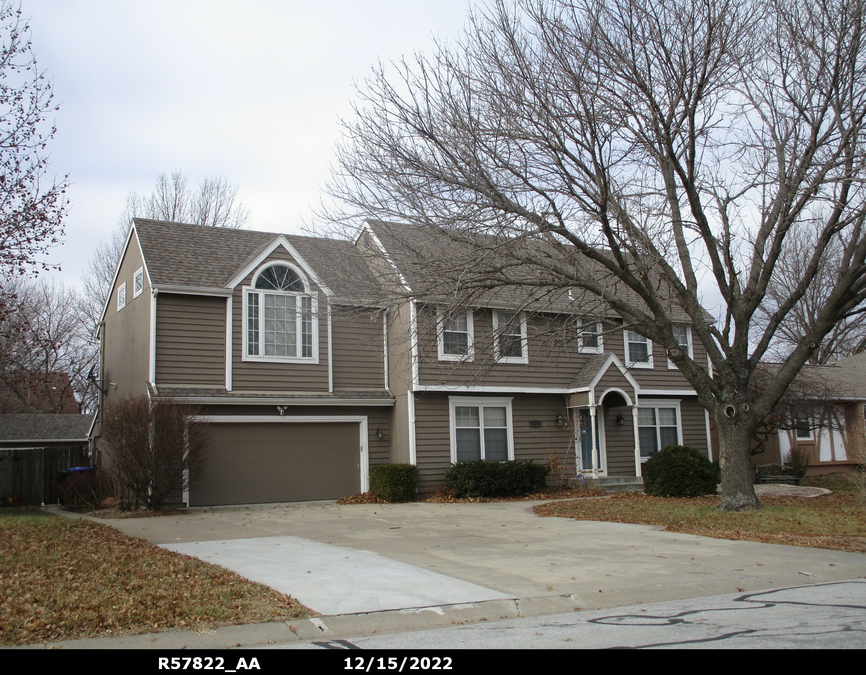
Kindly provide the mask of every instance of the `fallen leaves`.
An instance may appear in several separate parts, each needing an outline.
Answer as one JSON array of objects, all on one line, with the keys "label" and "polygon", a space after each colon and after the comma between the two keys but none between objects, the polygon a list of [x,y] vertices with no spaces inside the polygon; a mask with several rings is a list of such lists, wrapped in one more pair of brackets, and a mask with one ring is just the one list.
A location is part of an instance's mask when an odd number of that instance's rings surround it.
[{"label": "fallen leaves", "polygon": [[218,626],[295,618],[309,614],[309,610],[292,598],[260,584],[253,583],[228,570],[154,546],[141,539],[127,537],[115,529],[84,520],[72,520],[21,509],[4,509],[0,517],[0,634],[0,644],[22,644],[111,635]]}]

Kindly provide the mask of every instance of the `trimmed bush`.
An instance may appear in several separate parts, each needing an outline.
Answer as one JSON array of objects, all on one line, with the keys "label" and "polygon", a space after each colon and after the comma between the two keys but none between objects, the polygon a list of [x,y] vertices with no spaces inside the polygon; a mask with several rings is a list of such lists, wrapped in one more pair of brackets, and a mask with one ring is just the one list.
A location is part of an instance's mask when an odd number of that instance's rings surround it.
[{"label": "trimmed bush", "polygon": [[374,495],[389,503],[397,503],[413,501],[417,492],[418,476],[418,470],[416,466],[407,464],[384,464],[371,467],[369,472],[370,490]]},{"label": "trimmed bush", "polygon": [[715,493],[719,479],[719,470],[702,453],[687,446],[668,446],[652,456],[643,464],[642,473],[645,492],[651,495],[666,497],[696,497]]},{"label": "trimmed bush", "polygon": [[519,496],[539,492],[545,488],[549,467],[527,461],[511,461],[499,462],[478,460],[474,461],[457,463],[447,470],[445,475],[446,487],[455,491],[457,497],[486,498],[508,496]]}]

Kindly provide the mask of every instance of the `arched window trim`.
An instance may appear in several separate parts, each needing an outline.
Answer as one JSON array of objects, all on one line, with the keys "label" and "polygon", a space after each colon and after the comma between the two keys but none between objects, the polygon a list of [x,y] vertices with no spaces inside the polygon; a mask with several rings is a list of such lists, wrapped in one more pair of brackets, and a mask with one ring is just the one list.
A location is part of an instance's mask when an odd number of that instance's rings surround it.
[{"label": "arched window trim", "polygon": [[293,271],[298,276],[304,287],[304,291],[279,291],[270,289],[266,292],[281,293],[296,293],[311,294],[309,280],[303,271],[297,266],[285,261],[276,260],[268,262],[257,269],[252,278],[251,283],[251,287],[256,290],[266,290],[256,288],[259,277],[267,270],[271,268],[280,266],[287,267]]},{"label": "arched window trim", "polygon": [[[297,266],[286,261],[274,260],[261,265],[252,276],[249,286],[242,287],[243,301],[243,344],[242,361],[278,363],[308,363],[319,364],[318,328],[318,303],[317,294],[311,288],[307,275]],[[277,266],[286,266],[297,275],[304,287],[304,292],[256,288],[259,277],[268,269]],[[272,301],[276,304],[282,304],[275,300],[280,297],[295,297],[294,321],[288,325],[286,333],[280,334],[265,326],[265,304]],[[294,332],[295,346],[295,354],[267,354],[268,348],[265,341],[278,342],[290,332]]]}]

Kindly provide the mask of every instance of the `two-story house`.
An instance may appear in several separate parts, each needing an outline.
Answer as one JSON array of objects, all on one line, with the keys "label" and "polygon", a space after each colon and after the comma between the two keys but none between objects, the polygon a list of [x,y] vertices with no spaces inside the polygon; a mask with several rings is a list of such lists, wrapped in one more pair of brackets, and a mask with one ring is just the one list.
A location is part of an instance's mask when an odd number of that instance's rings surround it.
[{"label": "two-story house", "polygon": [[[418,465],[421,490],[435,489],[452,463],[471,459],[552,462],[606,476],[640,476],[641,462],[666,444],[683,443],[708,452],[708,417],[685,379],[651,340],[625,329],[614,312],[602,312],[590,322],[569,302],[536,307],[511,296],[491,296],[455,311],[423,288],[423,239],[413,240],[411,227],[367,221],[352,241],[216,228],[136,219],[132,224],[101,323],[101,409],[126,395],[198,404],[211,438],[204,474],[183,498],[190,506],[327,499],[367,490],[370,465],[404,461]],[[679,342],[696,360],[705,359],[684,318]]]}]

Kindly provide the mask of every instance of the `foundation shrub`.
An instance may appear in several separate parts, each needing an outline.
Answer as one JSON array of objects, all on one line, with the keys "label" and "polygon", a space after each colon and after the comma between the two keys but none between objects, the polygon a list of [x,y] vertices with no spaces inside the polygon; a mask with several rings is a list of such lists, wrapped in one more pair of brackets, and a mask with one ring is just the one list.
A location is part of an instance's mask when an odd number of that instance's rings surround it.
[{"label": "foundation shrub", "polygon": [[98,467],[91,470],[82,471],[66,472],[59,478],[57,486],[60,503],[69,507],[79,507],[96,508],[103,504],[104,500],[116,497],[117,489],[114,481],[110,474]]},{"label": "foundation shrub", "polygon": [[650,457],[643,465],[642,472],[645,492],[651,495],[665,497],[696,497],[715,493],[719,479],[718,467],[712,463],[700,452],[687,446],[668,446]]},{"label": "foundation shrub", "polygon": [[389,503],[397,503],[413,501],[416,495],[418,480],[418,470],[416,466],[407,464],[384,464],[371,467],[369,472],[370,490],[375,496]]},{"label": "foundation shrub", "polygon": [[479,460],[454,464],[445,474],[446,487],[455,491],[458,497],[483,498],[517,496],[535,493],[544,489],[546,485],[546,478],[550,470],[547,466],[526,461],[511,461],[499,462]]}]

